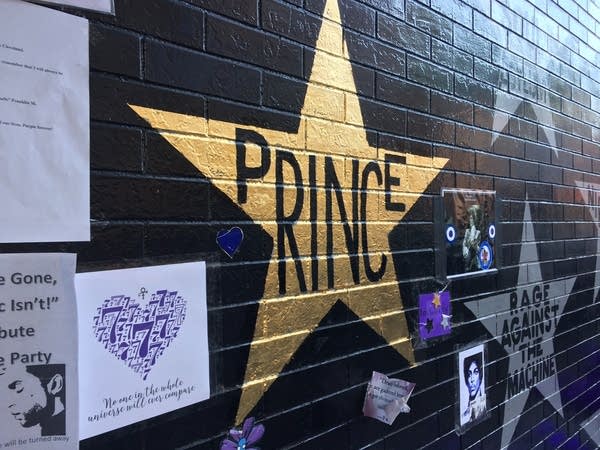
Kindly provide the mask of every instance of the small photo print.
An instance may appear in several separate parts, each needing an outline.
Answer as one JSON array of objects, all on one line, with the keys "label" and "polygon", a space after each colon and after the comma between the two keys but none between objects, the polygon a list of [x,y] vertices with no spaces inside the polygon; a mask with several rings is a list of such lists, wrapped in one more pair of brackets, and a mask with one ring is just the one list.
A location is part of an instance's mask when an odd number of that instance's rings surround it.
[{"label": "small photo print", "polygon": [[458,422],[463,430],[484,419],[487,415],[486,387],[485,368],[485,356],[484,345],[483,344],[461,351],[458,358],[459,390],[459,413],[460,417]]},{"label": "small photo print", "polygon": [[39,436],[64,436],[66,432],[66,405],[65,364],[48,364],[46,365],[14,365],[4,371],[0,376],[0,387],[3,391],[1,395],[5,402],[2,406],[8,409],[8,414],[14,418],[13,426],[31,430],[39,430]]},{"label": "small photo print", "polygon": [[495,192],[488,191],[449,190],[445,188],[442,192],[443,201],[446,250],[446,270],[448,278],[485,271],[496,268],[496,241]]}]

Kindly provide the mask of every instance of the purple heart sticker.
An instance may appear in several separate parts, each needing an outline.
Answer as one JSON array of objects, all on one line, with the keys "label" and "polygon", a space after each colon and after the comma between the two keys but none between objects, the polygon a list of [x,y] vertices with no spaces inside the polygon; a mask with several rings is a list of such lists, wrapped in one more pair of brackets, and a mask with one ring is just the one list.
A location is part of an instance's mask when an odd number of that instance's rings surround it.
[{"label": "purple heart sticker", "polygon": [[217,233],[216,241],[220,248],[232,259],[241,246],[242,242],[244,238],[244,234],[241,228],[237,227],[234,227],[228,230],[222,230]]},{"label": "purple heart sticker", "polygon": [[159,357],[176,338],[186,316],[186,301],[174,291],[160,290],[153,294],[146,306],[142,306],[130,297],[123,295],[116,295],[104,300],[102,304],[97,310],[93,318],[93,329],[96,337],[108,352],[114,355],[145,380]]}]

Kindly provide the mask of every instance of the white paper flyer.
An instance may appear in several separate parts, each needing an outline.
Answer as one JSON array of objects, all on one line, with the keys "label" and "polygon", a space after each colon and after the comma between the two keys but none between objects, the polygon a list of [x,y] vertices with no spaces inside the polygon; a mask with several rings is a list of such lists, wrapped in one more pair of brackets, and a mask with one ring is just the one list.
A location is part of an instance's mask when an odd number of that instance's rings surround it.
[{"label": "white paper flyer", "polygon": [[58,4],[62,5],[71,6],[79,8],[97,11],[105,13],[114,13],[114,4],[113,0],[32,0],[38,3]]},{"label": "white paper flyer", "polygon": [[0,420],[2,431],[0,446],[29,450],[61,450],[79,449],[78,428],[77,318],[74,285],[75,254],[0,254]]},{"label": "white paper flyer", "polygon": [[371,380],[368,384],[363,407],[363,415],[374,418],[389,425],[391,425],[400,413],[406,413],[410,412],[410,408],[407,403],[416,384],[399,379],[388,378],[386,375],[373,371]]},{"label": "white paper flyer", "polygon": [[80,408],[80,437],[84,439],[199,402],[210,396],[206,295],[206,271],[204,262],[198,262],[140,268],[84,273],[76,275],[76,284],[79,318]]},{"label": "white paper flyer", "polygon": [[88,24],[87,20],[40,6],[16,0],[2,0],[0,5],[0,104],[0,201],[3,206],[3,219],[0,223],[0,242],[33,242],[86,241],[90,239],[89,120],[89,85]]}]

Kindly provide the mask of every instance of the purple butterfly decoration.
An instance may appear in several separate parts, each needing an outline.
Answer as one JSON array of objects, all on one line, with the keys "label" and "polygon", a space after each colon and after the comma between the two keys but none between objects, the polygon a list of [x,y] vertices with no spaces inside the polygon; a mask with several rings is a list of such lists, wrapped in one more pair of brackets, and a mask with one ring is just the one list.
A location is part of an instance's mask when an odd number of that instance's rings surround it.
[{"label": "purple butterfly decoration", "polygon": [[245,420],[241,430],[233,428],[229,431],[229,436],[222,442],[220,450],[260,450],[259,447],[252,446],[261,439],[265,431],[263,424],[254,425],[254,418],[250,417]]}]

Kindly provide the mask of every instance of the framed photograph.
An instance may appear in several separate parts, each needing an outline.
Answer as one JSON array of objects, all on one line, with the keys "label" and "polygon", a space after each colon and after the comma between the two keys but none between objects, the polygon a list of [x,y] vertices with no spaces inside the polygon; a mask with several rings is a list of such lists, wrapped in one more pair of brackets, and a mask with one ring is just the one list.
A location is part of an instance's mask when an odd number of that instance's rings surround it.
[{"label": "framed photograph", "polygon": [[497,221],[497,212],[498,204],[495,191],[489,191],[454,189],[443,189],[436,210],[438,253],[436,260],[438,277],[448,279],[487,273],[491,271],[496,271],[499,266],[499,256],[497,251],[499,237]]},{"label": "framed photograph", "polygon": [[458,381],[458,407],[456,424],[460,434],[476,424],[487,418],[488,413],[486,393],[485,350],[484,343],[476,346],[463,350],[458,353],[457,363]]}]

